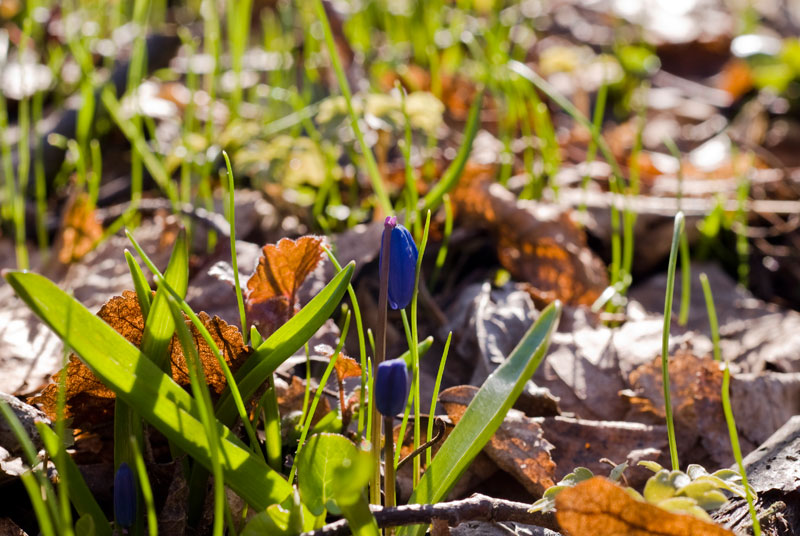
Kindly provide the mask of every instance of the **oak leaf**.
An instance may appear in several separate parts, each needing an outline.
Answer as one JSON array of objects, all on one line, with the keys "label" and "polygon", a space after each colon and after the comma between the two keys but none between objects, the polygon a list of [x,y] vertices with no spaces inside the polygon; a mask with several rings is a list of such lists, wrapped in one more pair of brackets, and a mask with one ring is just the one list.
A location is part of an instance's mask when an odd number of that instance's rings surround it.
[{"label": "oak leaf", "polygon": [[721,527],[688,515],[671,513],[654,505],[635,499],[623,489],[602,477],[594,477],[573,487],[562,490],[556,498],[556,515],[558,523],[565,534],[575,536],[602,536],[615,535],[638,536],[733,536],[733,533]]},{"label": "oak leaf", "polygon": [[324,254],[322,237],[304,236],[294,240],[285,237],[276,244],[265,245],[255,271],[248,281],[245,300],[247,317],[261,331],[262,335],[267,336],[293,316],[299,307],[297,294],[304,281],[318,265]]}]

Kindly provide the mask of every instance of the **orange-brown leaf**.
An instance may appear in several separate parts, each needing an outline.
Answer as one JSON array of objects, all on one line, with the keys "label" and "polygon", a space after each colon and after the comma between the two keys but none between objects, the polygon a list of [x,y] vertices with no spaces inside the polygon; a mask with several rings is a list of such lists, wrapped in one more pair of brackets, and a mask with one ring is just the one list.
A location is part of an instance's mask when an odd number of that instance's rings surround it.
[{"label": "orange-brown leaf", "polygon": [[621,488],[602,477],[595,477],[573,487],[562,490],[556,498],[556,514],[557,520],[564,533],[571,536],[602,536],[615,535],[638,536],[733,536],[733,533],[721,527],[688,515],[671,513],[654,505],[636,500]]},{"label": "orange-brown leaf", "polygon": [[[109,422],[113,417],[114,392],[107,388],[76,355],[72,354],[67,366],[66,399],[66,417],[73,417],[73,428],[90,429],[96,425]],[[136,294],[131,291],[125,291],[122,296],[112,298],[98,311],[98,316],[134,345],[140,347],[144,327],[144,323]],[[228,365],[235,371],[244,360],[250,351],[244,344],[241,334],[235,326],[230,326],[218,317],[212,318],[202,311],[198,316],[223,354]],[[222,371],[210,348],[188,319],[187,323],[194,338],[210,389],[218,395],[226,385]],[[185,387],[189,385],[188,371],[181,346],[174,336],[170,346],[170,358],[173,377],[178,384]],[[56,417],[59,372],[53,376],[54,382],[47,386],[40,395],[32,398],[29,402],[40,404],[51,419]]]},{"label": "orange-brown leaf", "polygon": [[61,263],[67,263],[78,260],[90,252],[103,234],[103,228],[95,214],[94,207],[87,194],[82,193],[71,197],[65,209],[61,227],[60,244],[58,252],[58,258]]},{"label": "orange-brown leaf", "polygon": [[246,306],[248,319],[262,330],[262,334],[267,335],[284,323],[297,311],[297,292],[305,280],[324,256],[323,237],[304,236],[294,240],[283,238],[276,244],[265,245],[254,274],[247,281]]},{"label": "orange-brown leaf", "polygon": [[340,380],[351,377],[361,377],[362,370],[358,362],[352,358],[340,353],[340,354],[334,366],[337,374]]},{"label": "orange-brown leaf", "polygon": [[602,262],[587,246],[585,233],[574,224],[567,213],[555,207],[530,201],[518,201],[513,194],[492,180],[493,172],[491,167],[468,164],[465,174],[452,196],[459,219],[467,225],[488,228],[495,235],[498,259],[516,280],[530,284],[532,295],[542,301],[562,300],[566,303],[588,305],[592,304],[607,286],[606,270]]}]

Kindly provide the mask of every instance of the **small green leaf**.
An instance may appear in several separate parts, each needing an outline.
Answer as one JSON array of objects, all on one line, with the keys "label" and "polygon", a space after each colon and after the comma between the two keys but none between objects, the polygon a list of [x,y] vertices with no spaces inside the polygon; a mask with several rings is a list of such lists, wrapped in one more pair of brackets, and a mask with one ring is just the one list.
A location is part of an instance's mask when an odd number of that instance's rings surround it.
[{"label": "small green leaf", "polygon": [[712,521],[709,515],[693,500],[687,497],[674,497],[658,503],[659,507],[671,512],[687,514],[710,522]]},{"label": "small green leaf", "polygon": [[588,469],[584,467],[578,467],[573,470],[573,472],[568,474],[563,478],[559,484],[567,486],[573,486],[579,483],[590,479],[594,476],[592,472]]},{"label": "small green leaf", "polygon": [[677,490],[674,485],[669,470],[662,469],[652,477],[649,478],[645,486],[643,493],[645,500],[651,503],[657,504],[664,500],[672,497],[677,494]]},{"label": "small green leaf", "polygon": [[[727,482],[716,476],[710,475],[699,477],[696,481],[698,482],[705,481],[713,483],[714,487],[717,489],[724,489],[742,498],[747,497],[743,486],[732,481],[731,482]],[[740,477],[738,481],[742,481]]]},{"label": "small green leaf", "polygon": [[297,462],[298,485],[302,499],[312,514],[319,515],[327,508],[334,514],[341,514],[334,501],[348,500],[353,496],[361,493],[369,480],[371,473],[370,456],[342,435],[325,433],[312,436],[301,450]]},{"label": "small green leaf", "polygon": [[612,470],[609,475],[609,480],[615,482],[619,481],[622,476],[624,472],[628,467],[627,461],[622,463],[615,466]]},{"label": "small green leaf", "polygon": [[686,473],[692,481],[702,476],[708,475],[708,473],[704,467],[700,465],[696,464],[690,464],[687,468]]},{"label": "small green leaf", "polygon": [[656,462],[647,460],[638,461],[637,465],[644,467],[650,470],[655,473],[657,473],[664,469],[661,465]]}]

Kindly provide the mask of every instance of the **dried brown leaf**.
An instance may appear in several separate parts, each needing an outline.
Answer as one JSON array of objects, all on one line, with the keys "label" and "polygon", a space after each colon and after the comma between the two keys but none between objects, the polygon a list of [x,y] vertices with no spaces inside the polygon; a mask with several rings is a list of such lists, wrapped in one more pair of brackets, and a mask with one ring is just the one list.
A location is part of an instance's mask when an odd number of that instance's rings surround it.
[{"label": "dried brown leaf", "polygon": [[[723,374],[718,363],[709,357],[702,358],[685,351],[680,350],[670,357],[669,367],[671,400],[677,433],[682,439],[681,443],[690,449],[699,443],[703,450],[690,453],[695,462],[705,462],[708,455],[717,465],[729,465],[733,460],[721,399],[721,390]],[[664,405],[660,356],[651,362],[635,369],[628,378],[635,394],[629,398],[631,408],[627,420],[641,421],[659,424],[664,422]]]},{"label": "dried brown leaf", "polygon": [[246,305],[248,319],[260,329],[266,337],[295,314],[298,305],[297,294],[299,289],[305,280],[317,266],[324,254],[322,237],[304,236],[295,240],[283,238],[276,244],[269,244],[264,247],[255,272],[247,282]]},{"label": "dried brown leaf", "polygon": [[362,372],[360,364],[354,359],[345,355],[340,353],[340,354],[335,364],[335,370],[340,380],[351,377],[360,377]]},{"label": "dried brown leaf", "polygon": [[91,251],[103,235],[103,229],[100,220],[96,217],[93,204],[85,192],[71,197],[64,211],[59,242],[58,257],[59,261],[66,264],[80,259]]},{"label": "dried brown leaf", "polygon": [[587,246],[585,233],[574,224],[568,213],[556,207],[529,201],[518,201],[512,193],[492,180],[491,167],[469,164],[464,176],[452,196],[459,219],[469,225],[489,228],[497,238],[497,254],[500,262],[517,280],[530,283],[533,298],[548,302],[558,299],[570,304],[591,305],[608,285],[605,268],[602,262]]},{"label": "dried brown leaf", "polygon": [[556,518],[564,534],[575,536],[602,536],[615,535],[638,536],[733,536],[732,532],[718,526],[688,515],[671,513],[654,505],[636,500],[620,487],[601,477],[594,477],[573,487],[564,489],[556,496]]},{"label": "dried brown leaf", "polygon": [[[114,392],[105,386],[76,355],[72,353],[67,368],[66,397],[66,417],[73,417],[73,428],[90,429],[96,425],[109,422],[113,417]],[[135,346],[140,347],[144,327],[144,323],[136,294],[131,291],[125,291],[122,296],[112,298],[96,314]],[[198,316],[211,335],[230,368],[235,372],[251,351],[244,345],[241,334],[235,326],[230,326],[218,317],[210,317],[202,311]],[[220,394],[226,385],[224,375],[210,348],[188,319],[186,324],[190,329],[204,369],[209,387],[215,394]],[[172,376],[178,384],[185,387],[189,385],[189,375],[181,346],[173,336],[170,346],[170,361],[172,365]],[[59,373],[53,376],[53,383],[47,386],[40,395],[32,398],[30,402],[40,404],[51,419],[56,417]]]}]

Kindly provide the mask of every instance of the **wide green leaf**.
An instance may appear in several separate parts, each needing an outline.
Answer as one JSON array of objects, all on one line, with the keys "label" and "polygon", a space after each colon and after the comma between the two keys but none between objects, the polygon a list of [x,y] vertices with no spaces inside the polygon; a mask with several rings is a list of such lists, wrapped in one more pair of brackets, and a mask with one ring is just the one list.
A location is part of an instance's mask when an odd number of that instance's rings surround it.
[{"label": "wide green leaf", "polygon": [[[486,380],[464,413],[461,419],[443,444],[409,499],[409,504],[429,504],[441,501],[453,487],[474,458],[491,438],[502,423],[507,413],[518,397],[525,385],[544,358],[548,348],[550,337],[557,327],[561,309],[561,302],[555,302],[544,310],[535,324],[531,327],[511,354]],[[422,526],[401,528],[400,535],[423,534],[426,529]]]},{"label": "wide green leaf", "polygon": [[[209,442],[199,418],[198,406],[195,400],[139,350],[98,317],[41,275],[14,271],[5,273],[6,279],[28,306],[60,337],[75,351],[98,378],[170,440],[205,467],[211,469]],[[223,425],[217,422],[221,445],[221,458],[226,484],[258,511],[285,499],[291,492],[291,487],[280,474],[270,468]]]}]

